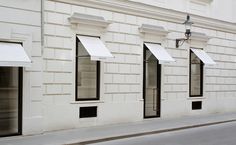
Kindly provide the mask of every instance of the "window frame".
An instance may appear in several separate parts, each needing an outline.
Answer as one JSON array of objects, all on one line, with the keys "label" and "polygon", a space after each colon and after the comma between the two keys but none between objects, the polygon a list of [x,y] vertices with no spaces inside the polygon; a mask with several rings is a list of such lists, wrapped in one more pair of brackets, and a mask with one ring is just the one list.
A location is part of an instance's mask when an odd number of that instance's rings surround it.
[{"label": "window frame", "polygon": [[[78,48],[78,43],[81,41],[77,38],[77,34],[76,36],[76,42],[75,57],[75,101],[91,101],[100,100],[100,61],[96,61],[96,97],[94,98],[79,98],[78,95],[78,90],[77,86],[78,82],[78,72],[77,74],[78,68],[78,60],[77,58],[79,53]],[[92,37],[96,37],[96,36],[80,35],[83,36]],[[100,38],[99,36],[98,38]]]},{"label": "window frame", "polygon": [[[17,132],[3,135],[0,135],[0,137],[4,137],[13,136],[22,135],[22,127],[23,111],[23,67],[16,67],[18,72],[17,71],[18,79],[18,118],[17,118],[18,120],[17,125],[18,123],[18,128]],[[6,67],[13,68],[9,66],[4,66],[2,67]],[[12,43],[17,43],[15,42],[14,42]]]},{"label": "window frame", "polygon": [[[17,67],[18,69],[18,123],[17,121],[18,127],[18,131],[14,133],[4,135],[0,135],[0,137],[4,137],[15,136],[22,135],[23,127],[23,69],[24,71],[23,67]],[[4,43],[8,43],[19,44],[23,46],[23,42],[9,41],[0,41],[0,42]],[[11,66],[0,66],[1,67],[13,67]]]},{"label": "window frame", "polygon": [[159,60],[157,58],[157,72],[161,72],[157,75],[157,85],[159,88],[159,89],[156,96],[157,97],[156,100],[156,104],[158,108],[155,108],[160,110],[156,112],[156,115],[152,116],[147,116],[145,113],[146,105],[145,101],[146,89],[147,80],[146,82],[146,64],[147,66],[146,61],[147,61],[146,58],[146,51],[148,50],[154,55],[148,48],[145,44],[146,43],[151,43],[161,45],[161,43],[145,42],[143,44],[143,77],[142,75],[143,79],[143,87],[142,85],[143,93],[143,98],[144,102],[143,107],[144,105],[143,110],[143,116],[145,119],[148,118],[152,118],[161,117],[161,110],[162,112],[161,107],[162,109],[161,104],[161,93],[162,85],[161,87],[162,79],[162,64],[159,64]]},{"label": "window frame", "polygon": [[[192,64],[191,61],[191,57],[192,59],[191,54],[193,53],[194,55],[194,53],[190,48],[189,55],[189,96],[192,97],[203,97],[203,80],[204,66],[203,68],[204,64],[201,60],[201,59],[198,58],[200,61],[201,62],[200,67],[200,94],[196,95],[192,95],[191,92],[192,91],[191,86],[192,79],[191,75],[192,77],[191,72],[192,74],[191,69]],[[193,48],[196,49],[202,49],[200,48]]]}]

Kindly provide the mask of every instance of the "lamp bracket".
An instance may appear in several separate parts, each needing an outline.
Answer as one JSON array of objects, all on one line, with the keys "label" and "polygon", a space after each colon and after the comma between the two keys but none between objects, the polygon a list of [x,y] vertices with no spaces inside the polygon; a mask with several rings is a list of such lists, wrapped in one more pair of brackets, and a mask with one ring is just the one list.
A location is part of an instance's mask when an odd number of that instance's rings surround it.
[{"label": "lamp bracket", "polygon": [[176,39],[176,48],[179,48],[177,47],[182,46],[185,41],[189,39],[185,38],[179,38],[181,39]]}]

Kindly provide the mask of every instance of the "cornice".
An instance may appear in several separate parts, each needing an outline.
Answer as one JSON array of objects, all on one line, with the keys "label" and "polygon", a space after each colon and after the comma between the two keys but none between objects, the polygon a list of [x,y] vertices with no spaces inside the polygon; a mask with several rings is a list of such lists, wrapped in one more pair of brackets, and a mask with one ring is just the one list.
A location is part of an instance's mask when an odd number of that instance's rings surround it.
[{"label": "cornice", "polygon": [[160,26],[151,25],[147,24],[142,24],[140,28],[139,26],[139,31],[142,33],[150,34],[154,34],[159,36],[163,36],[163,37],[167,35],[169,33],[164,27]]},{"label": "cornice", "polygon": [[106,27],[111,23],[107,21],[102,17],[90,15],[77,13],[72,13],[74,14],[70,17],[68,19],[71,24],[79,24],[90,25],[100,27],[106,28],[104,27]]},{"label": "cornice", "polygon": [[191,32],[191,36],[190,39],[196,41],[198,41],[207,42],[211,37],[208,36],[204,33],[195,32]]},{"label": "cornice", "polygon": [[[133,15],[149,18],[181,24],[185,19],[187,13],[174,10],[149,5],[137,2],[120,0],[51,0],[60,2],[73,4],[83,6],[94,8],[97,8],[105,10]],[[199,16],[200,15],[191,14],[191,18],[193,22],[194,20],[194,25],[197,27],[210,29],[233,33],[236,33],[236,23],[233,23],[225,21],[207,17]]]}]

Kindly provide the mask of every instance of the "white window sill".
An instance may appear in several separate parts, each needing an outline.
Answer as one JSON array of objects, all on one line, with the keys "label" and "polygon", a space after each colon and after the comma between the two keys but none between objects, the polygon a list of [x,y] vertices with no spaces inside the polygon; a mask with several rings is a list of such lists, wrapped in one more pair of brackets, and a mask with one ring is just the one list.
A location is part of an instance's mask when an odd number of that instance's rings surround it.
[{"label": "white window sill", "polygon": [[186,99],[191,100],[202,100],[207,98],[205,97],[189,97]]},{"label": "white window sill", "polygon": [[104,103],[104,101],[98,100],[93,100],[89,101],[74,101],[69,104],[93,104]]}]

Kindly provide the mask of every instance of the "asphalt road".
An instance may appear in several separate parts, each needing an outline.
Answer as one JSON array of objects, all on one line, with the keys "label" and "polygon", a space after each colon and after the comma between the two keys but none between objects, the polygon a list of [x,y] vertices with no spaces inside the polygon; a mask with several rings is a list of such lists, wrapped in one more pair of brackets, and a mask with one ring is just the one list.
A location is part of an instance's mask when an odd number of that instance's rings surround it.
[{"label": "asphalt road", "polygon": [[236,145],[236,122],[230,122],[232,123],[227,123],[215,125],[196,128],[187,129],[158,134],[142,136],[123,139],[109,141],[92,144],[93,145]]}]

